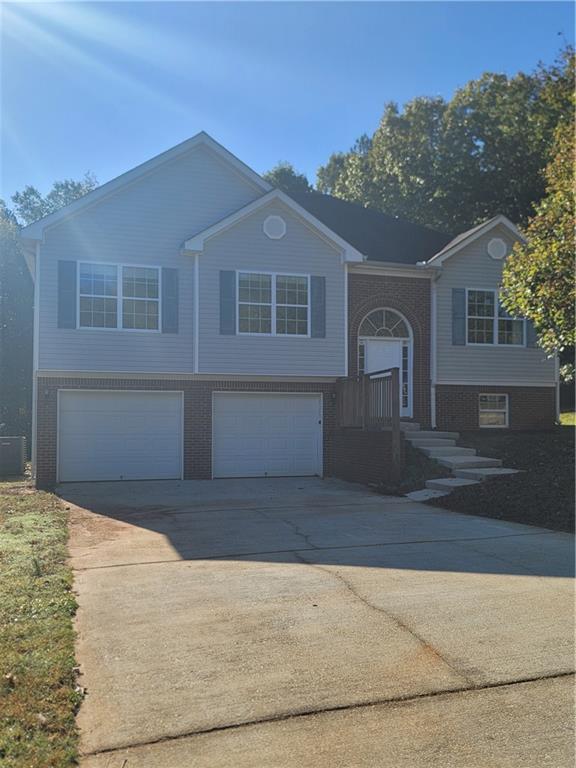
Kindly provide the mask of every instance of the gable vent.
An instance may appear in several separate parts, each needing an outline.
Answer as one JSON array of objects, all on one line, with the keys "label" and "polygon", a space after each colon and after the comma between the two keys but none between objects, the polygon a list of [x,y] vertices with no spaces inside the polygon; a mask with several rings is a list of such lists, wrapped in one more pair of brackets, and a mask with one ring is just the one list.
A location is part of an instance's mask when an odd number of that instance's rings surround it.
[{"label": "gable vent", "polygon": [[283,238],[286,233],[286,224],[283,218],[277,215],[270,215],[265,219],[263,226],[263,230],[268,238],[277,240]]}]

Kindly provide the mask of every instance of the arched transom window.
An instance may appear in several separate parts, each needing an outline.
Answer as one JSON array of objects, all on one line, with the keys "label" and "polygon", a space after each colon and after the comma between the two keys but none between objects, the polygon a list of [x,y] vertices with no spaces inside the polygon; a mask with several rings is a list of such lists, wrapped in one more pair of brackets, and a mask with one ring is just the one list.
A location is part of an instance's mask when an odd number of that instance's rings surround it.
[{"label": "arched transom window", "polygon": [[372,337],[409,338],[410,334],[406,323],[398,313],[389,309],[379,309],[370,313],[362,322],[359,329],[359,337]]}]

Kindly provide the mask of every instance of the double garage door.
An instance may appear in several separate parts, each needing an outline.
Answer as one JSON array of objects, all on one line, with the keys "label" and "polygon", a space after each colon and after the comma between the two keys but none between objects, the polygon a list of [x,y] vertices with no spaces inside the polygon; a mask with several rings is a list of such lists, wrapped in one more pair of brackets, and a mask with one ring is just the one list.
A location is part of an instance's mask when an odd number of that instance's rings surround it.
[{"label": "double garage door", "polygon": [[[67,390],[59,392],[58,423],[58,478],[60,482],[111,480],[180,479],[183,475],[183,394],[178,392],[94,391]],[[213,397],[212,461],[213,477],[305,476],[322,474],[322,438],[321,395],[215,393]],[[209,441],[201,439],[203,446]]]}]

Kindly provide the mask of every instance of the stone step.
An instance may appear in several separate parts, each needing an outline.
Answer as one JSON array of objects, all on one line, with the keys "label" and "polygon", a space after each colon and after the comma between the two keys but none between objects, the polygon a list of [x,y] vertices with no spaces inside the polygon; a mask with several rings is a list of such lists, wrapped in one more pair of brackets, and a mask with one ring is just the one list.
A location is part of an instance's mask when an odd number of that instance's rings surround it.
[{"label": "stone step", "polygon": [[439,478],[426,481],[426,487],[431,490],[450,491],[454,490],[456,488],[478,484],[479,480],[466,479],[458,477],[451,477],[447,478]]},{"label": "stone step", "polygon": [[479,482],[490,478],[514,474],[519,472],[519,470],[501,467],[490,467],[486,468],[466,469],[456,469],[453,474],[458,478],[472,480]]},{"label": "stone step", "polygon": [[421,438],[442,439],[452,439],[457,440],[459,437],[459,433],[454,432],[428,431],[408,432],[405,433],[405,438],[410,441],[417,440]]},{"label": "stone step", "polygon": [[496,459],[478,456],[468,455],[463,455],[459,456],[446,456],[437,458],[438,463],[452,470],[484,468],[501,467],[502,463],[501,459]]},{"label": "stone step", "polygon": [[425,489],[418,490],[405,494],[405,497],[417,502],[424,502],[434,498],[437,498],[448,495],[451,492],[447,490],[438,490],[425,488]]},{"label": "stone step", "polygon": [[457,445],[455,439],[427,438],[422,438],[417,440],[413,439],[409,442],[413,445],[418,448],[429,447],[444,447]]},{"label": "stone step", "polygon": [[474,448],[461,447],[454,445],[455,446],[425,447],[420,447],[420,450],[427,456],[431,458],[458,456],[475,456],[477,452]]},{"label": "stone step", "polygon": [[400,424],[400,429],[403,431],[420,431],[420,424],[415,422],[401,421]]}]

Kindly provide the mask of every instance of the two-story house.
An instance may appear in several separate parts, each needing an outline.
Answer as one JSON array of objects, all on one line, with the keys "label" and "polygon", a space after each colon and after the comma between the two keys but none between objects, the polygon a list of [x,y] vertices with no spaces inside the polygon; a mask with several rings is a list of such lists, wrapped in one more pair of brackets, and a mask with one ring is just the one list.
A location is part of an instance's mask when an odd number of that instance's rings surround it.
[{"label": "two-story house", "polygon": [[432,428],[546,428],[555,423],[558,367],[538,347],[529,323],[509,317],[498,304],[502,266],[519,232],[501,215],[455,238],[314,192],[290,197],[274,188],[203,132],[23,229],[21,234],[35,283],[33,464],[39,487],[67,481],[333,474],[334,470],[335,386],[338,379],[397,366],[400,372],[402,417]]}]

